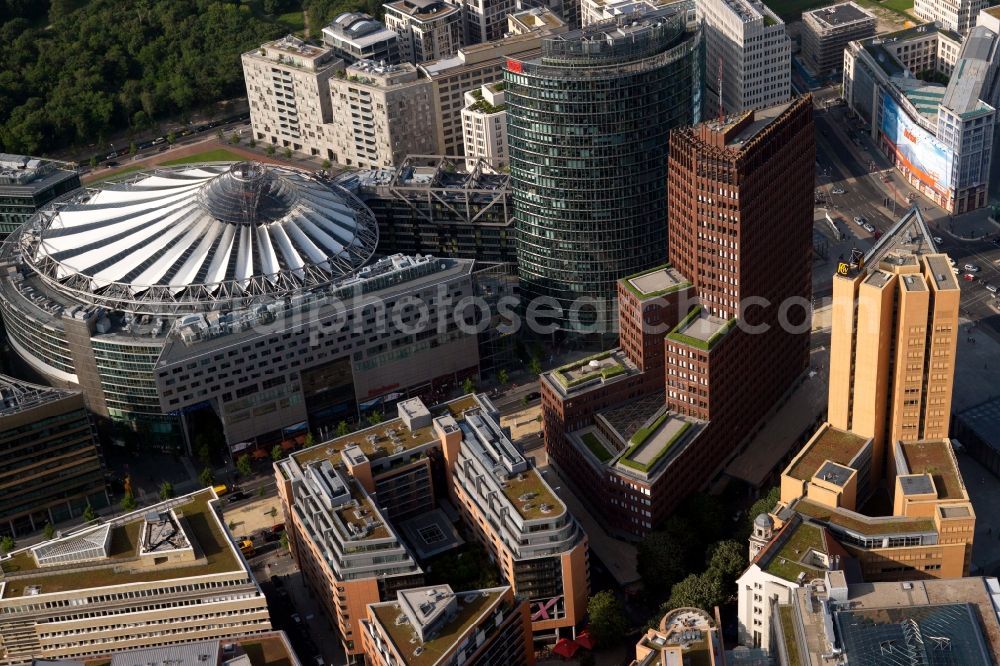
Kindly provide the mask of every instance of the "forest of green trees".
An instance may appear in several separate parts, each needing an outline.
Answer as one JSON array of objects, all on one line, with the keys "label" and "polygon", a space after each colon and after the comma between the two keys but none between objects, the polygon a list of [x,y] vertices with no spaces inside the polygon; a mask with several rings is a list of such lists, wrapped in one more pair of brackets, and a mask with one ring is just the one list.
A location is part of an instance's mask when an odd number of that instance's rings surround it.
[{"label": "forest of green trees", "polygon": [[230,0],[0,0],[0,151],[41,155],[63,147],[104,143],[108,136],[129,129],[146,129],[163,117],[180,115],[216,101],[245,95],[240,54],[267,40],[289,32],[288,12],[307,10],[313,36],[318,38],[323,24],[340,12],[358,9],[375,13],[380,5],[369,0]]}]

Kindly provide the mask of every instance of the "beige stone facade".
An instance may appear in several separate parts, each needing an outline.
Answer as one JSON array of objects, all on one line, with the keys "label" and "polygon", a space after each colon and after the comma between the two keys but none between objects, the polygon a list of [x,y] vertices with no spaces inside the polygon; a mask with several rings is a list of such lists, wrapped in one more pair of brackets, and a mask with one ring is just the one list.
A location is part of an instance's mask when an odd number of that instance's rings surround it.
[{"label": "beige stone facade", "polygon": [[402,61],[416,64],[454,55],[462,45],[464,32],[463,13],[461,7],[441,0],[398,0],[383,5],[385,12],[384,20],[387,27],[398,34],[400,57]]}]

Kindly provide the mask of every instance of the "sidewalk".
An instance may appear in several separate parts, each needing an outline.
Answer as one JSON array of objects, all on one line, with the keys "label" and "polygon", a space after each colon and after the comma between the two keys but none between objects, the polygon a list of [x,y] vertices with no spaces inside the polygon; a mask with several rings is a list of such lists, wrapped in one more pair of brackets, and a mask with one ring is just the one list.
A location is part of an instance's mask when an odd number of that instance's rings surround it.
[{"label": "sidewalk", "polygon": [[992,213],[990,206],[981,209],[942,221],[943,230],[956,240],[968,242],[978,240],[984,237],[1000,232],[1000,225],[990,217]]}]

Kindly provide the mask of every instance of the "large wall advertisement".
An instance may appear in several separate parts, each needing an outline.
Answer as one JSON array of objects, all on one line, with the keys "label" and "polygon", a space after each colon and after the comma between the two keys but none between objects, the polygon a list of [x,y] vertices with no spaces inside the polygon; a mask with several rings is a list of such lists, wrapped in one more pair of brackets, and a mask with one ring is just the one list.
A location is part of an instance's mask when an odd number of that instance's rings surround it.
[{"label": "large wall advertisement", "polygon": [[951,150],[942,145],[929,133],[910,120],[888,93],[883,93],[881,130],[887,142],[891,144],[898,161],[925,184],[944,196],[948,196],[951,185],[951,178],[954,156]]}]

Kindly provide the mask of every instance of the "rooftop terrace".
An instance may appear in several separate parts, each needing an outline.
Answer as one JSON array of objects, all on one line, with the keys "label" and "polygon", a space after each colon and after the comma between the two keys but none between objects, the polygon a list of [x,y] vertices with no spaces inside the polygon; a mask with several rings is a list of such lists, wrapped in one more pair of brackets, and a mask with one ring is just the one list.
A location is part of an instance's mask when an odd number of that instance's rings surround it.
[{"label": "rooftop terrace", "polygon": [[709,313],[700,306],[696,306],[666,337],[670,340],[706,351],[710,351],[716,344],[723,339],[735,323],[736,319],[725,320]]},{"label": "rooftop terrace", "polygon": [[556,517],[565,512],[565,506],[535,469],[530,468],[525,471],[509,478],[501,484],[504,490],[505,495],[524,520],[532,520],[547,517]]},{"label": "rooftop terrace", "polygon": [[680,451],[684,442],[691,441],[700,429],[697,421],[668,412],[664,412],[647,424],[639,428],[630,439],[628,448],[619,457],[618,464],[647,473],[651,471],[673,451]]},{"label": "rooftop terrace", "polygon": [[[829,555],[829,550],[823,529],[807,522],[799,522],[788,525],[776,539],[776,546],[769,547],[765,552],[762,568],[769,573],[789,581],[797,582],[800,573],[805,573],[807,580],[823,577],[826,568],[814,558],[814,553]],[[773,548],[778,548],[772,552]]]},{"label": "rooftop terrace", "polygon": [[[209,488],[179,499],[127,515],[121,522],[113,525],[107,557],[94,562],[40,567],[30,549],[23,549],[0,561],[2,572],[2,600],[31,594],[42,594],[99,588],[131,583],[155,582],[245,570],[224,527],[213,508],[213,493]],[[165,504],[171,504],[194,548],[195,560],[188,562],[169,562],[167,569],[154,568],[140,569],[139,547],[145,522],[144,513],[162,508]]]},{"label": "rooftop terrace", "polygon": [[500,601],[508,588],[504,587],[479,591],[457,592],[458,613],[435,634],[434,638],[426,641],[421,641],[409,623],[398,621],[404,612],[398,603],[390,602],[370,605],[369,608],[394,646],[399,655],[405,660],[406,666],[432,666],[448,654],[471,628],[484,619]]},{"label": "rooftop terrace", "polygon": [[547,374],[566,392],[591,383],[603,383],[617,377],[630,374],[637,369],[621,350],[616,349],[599,353],[556,368]]},{"label": "rooftop terrace", "polygon": [[787,469],[786,474],[802,481],[808,481],[815,475],[825,461],[829,460],[843,466],[849,466],[856,456],[862,451],[869,440],[850,432],[837,429],[826,424],[817,433]]},{"label": "rooftop terrace", "polygon": [[815,503],[807,499],[800,499],[793,506],[795,511],[826,524],[867,537],[931,533],[935,532],[934,520],[921,518],[907,518],[898,516],[876,517],[868,517],[856,512],[840,509],[835,509]]}]

